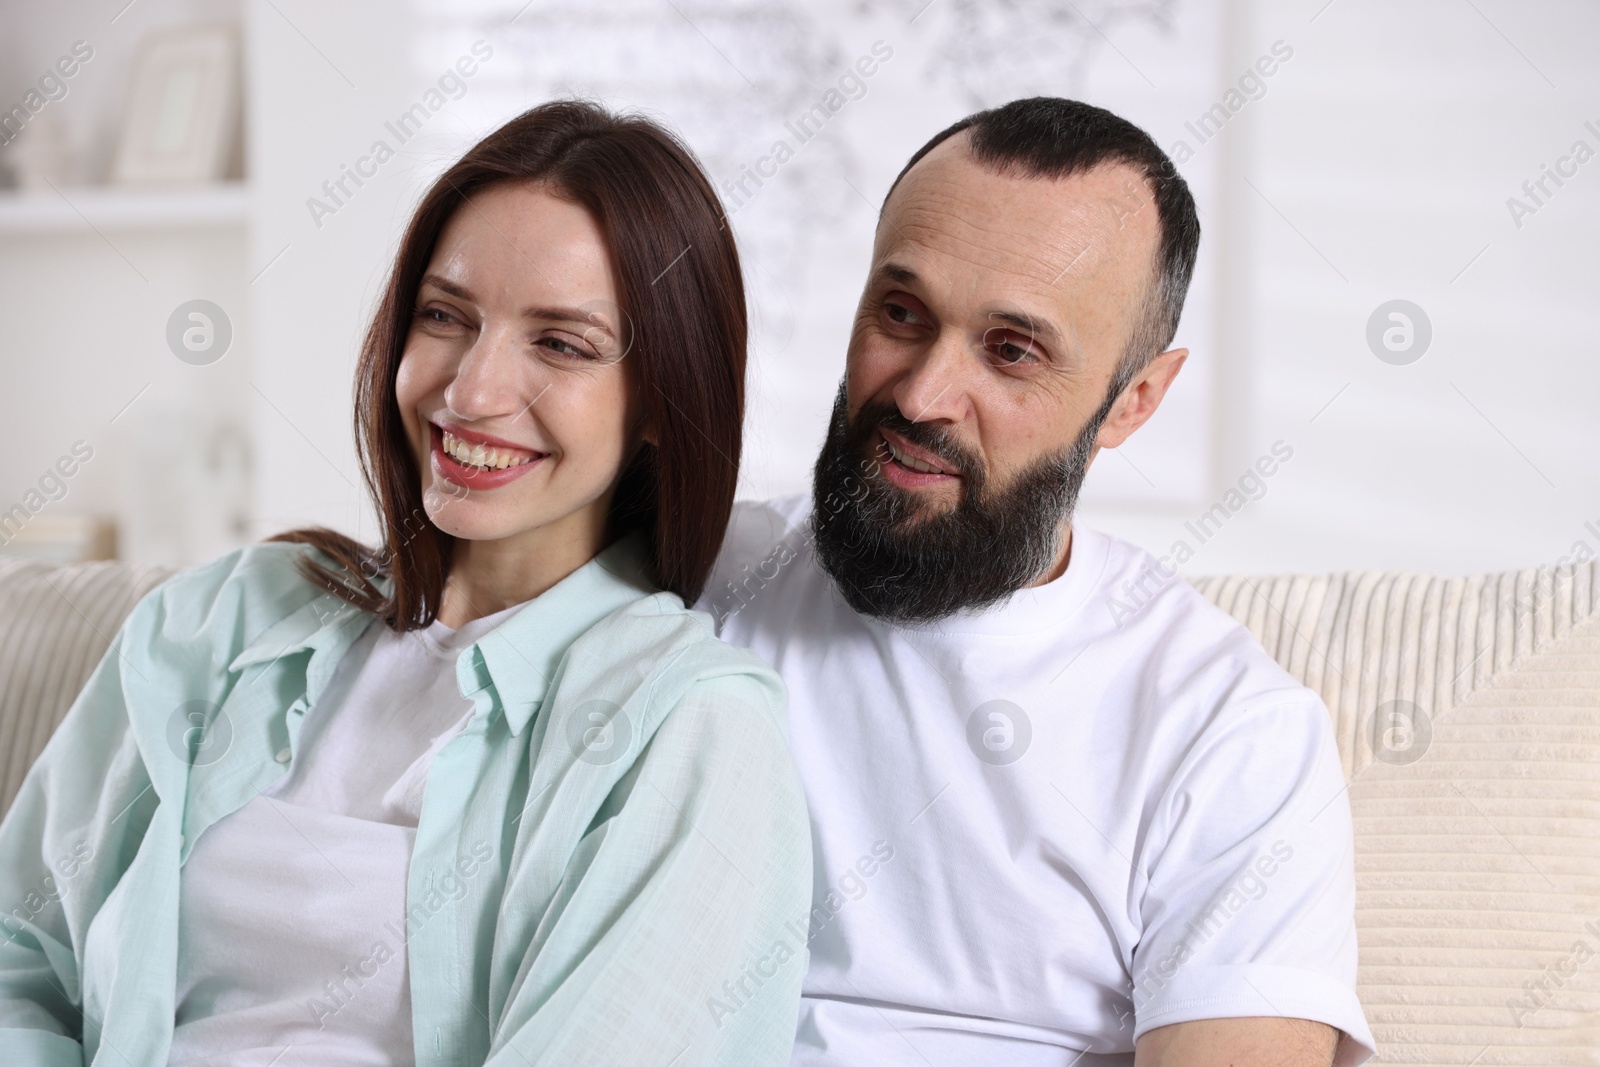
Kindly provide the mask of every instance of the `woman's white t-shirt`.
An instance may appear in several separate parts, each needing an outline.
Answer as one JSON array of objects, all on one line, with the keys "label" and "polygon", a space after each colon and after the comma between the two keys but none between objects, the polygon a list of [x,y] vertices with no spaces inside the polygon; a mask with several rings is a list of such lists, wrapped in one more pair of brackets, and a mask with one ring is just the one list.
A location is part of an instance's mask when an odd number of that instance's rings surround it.
[{"label": "woman's white t-shirt", "polygon": [[306,713],[294,766],[271,787],[205,831],[181,871],[175,1032],[168,1064],[196,1067],[393,1065],[414,1062],[404,923],[409,862],[431,759],[467,722],[475,709],[457,688],[457,655],[521,609],[519,604],[452,630],[436,620],[429,628],[398,634],[375,620],[343,657],[323,697]]}]

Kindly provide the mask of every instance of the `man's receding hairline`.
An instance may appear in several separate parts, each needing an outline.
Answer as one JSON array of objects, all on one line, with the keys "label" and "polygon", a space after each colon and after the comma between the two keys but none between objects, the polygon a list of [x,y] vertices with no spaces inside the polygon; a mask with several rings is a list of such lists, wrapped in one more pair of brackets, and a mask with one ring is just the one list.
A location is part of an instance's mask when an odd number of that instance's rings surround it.
[{"label": "man's receding hairline", "polygon": [[1195,266],[1201,229],[1193,197],[1183,176],[1147,132],[1119,115],[1083,101],[1038,95],[976,112],[940,130],[914,152],[897,174],[880,204],[876,241],[884,240],[883,222],[895,190],[916,165],[947,141],[971,130],[967,145],[976,163],[997,174],[1027,177],[1063,177],[1092,172],[1101,164],[1124,164],[1138,173],[1153,199],[1159,238],[1154,258],[1156,278],[1123,356],[1123,370],[1132,375],[1174,338]]},{"label": "man's receding hairline", "polygon": [[[981,159],[973,149],[972,140],[975,127],[969,126],[940,141],[900,174],[880,206],[877,228],[881,228],[888,215],[893,196],[910,180],[917,170],[948,145],[961,142],[966,161],[981,170],[999,177],[1048,183],[1061,183],[1092,174],[1103,169],[1124,168],[1136,179],[1150,206],[1158,206],[1157,192],[1153,178],[1141,167],[1128,159],[1112,156],[1098,160],[1091,165],[1056,175],[1035,173],[1014,161]],[[1156,259],[1160,270],[1160,248],[1162,241],[1158,219]]]},{"label": "man's receding hairline", "polygon": [[[1120,168],[1127,170],[1137,180],[1146,200],[1139,210],[1147,206],[1159,209],[1154,181],[1142,168],[1124,158],[1109,157],[1068,173],[1057,175],[1029,173],[1027,169],[1013,163],[981,160],[970,147],[974,127],[967,127],[946,138],[932,148],[902,173],[881,206],[875,232],[880,234],[887,219],[893,195],[900,190],[920,167],[947,145],[965,137],[964,153],[967,162],[992,175],[1023,180],[1058,183],[1089,175],[1101,169]],[[1147,280],[1144,298],[1149,298],[1161,284],[1163,269],[1163,249],[1164,237],[1159,217],[1157,217],[1151,256],[1152,277]]]},{"label": "man's receding hairline", "polygon": [[[1140,210],[1147,206],[1160,210],[1154,179],[1139,166],[1125,158],[1111,156],[1068,173],[1057,175],[1031,173],[1024,167],[1004,161],[981,160],[971,146],[974,127],[967,127],[939,142],[902,173],[881,206],[876,231],[880,235],[888,217],[892,199],[921,166],[947,145],[964,138],[961,148],[967,162],[993,175],[1045,182],[1061,182],[1091,174],[1103,168],[1121,168],[1129,171],[1136,180],[1147,199]],[[1164,267],[1162,225],[1158,215],[1149,256],[1150,263],[1144,282],[1144,289],[1134,309],[1131,326],[1132,334],[1137,336],[1141,317],[1147,314],[1163,283]],[[1124,368],[1120,360],[1113,379]]]}]

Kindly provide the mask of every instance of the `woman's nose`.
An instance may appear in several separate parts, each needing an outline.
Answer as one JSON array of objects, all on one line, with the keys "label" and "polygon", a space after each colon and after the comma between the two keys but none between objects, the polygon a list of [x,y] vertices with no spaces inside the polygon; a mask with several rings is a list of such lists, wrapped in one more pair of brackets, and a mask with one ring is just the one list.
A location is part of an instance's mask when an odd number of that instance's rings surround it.
[{"label": "woman's nose", "polygon": [[525,401],[519,399],[525,390],[526,362],[522,359],[516,334],[509,330],[484,329],[478,333],[471,346],[465,350],[456,366],[454,376],[445,389],[444,400],[451,411],[464,419],[481,419],[516,413]]}]

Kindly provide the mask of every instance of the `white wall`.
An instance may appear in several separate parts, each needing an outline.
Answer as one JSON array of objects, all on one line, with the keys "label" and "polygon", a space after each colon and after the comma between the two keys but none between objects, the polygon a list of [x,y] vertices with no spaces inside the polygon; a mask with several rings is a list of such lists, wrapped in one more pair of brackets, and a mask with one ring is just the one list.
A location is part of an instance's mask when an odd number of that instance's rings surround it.
[{"label": "white wall", "polygon": [[[254,286],[262,352],[274,354],[257,369],[258,527],[263,534],[295,522],[320,521],[348,527],[363,521],[343,390],[359,338],[408,210],[429,180],[481,136],[524,107],[573,92],[656,115],[686,136],[728,198],[748,275],[753,325],[744,494],[762,496],[804,489],[842,368],[846,333],[868,260],[877,204],[906,156],[942,125],[977,107],[1036,92],[1074,92],[1109,100],[1144,122],[1179,125],[1188,105],[1214,100],[1223,21],[1202,5],[1177,6],[1170,27],[1148,14],[1123,19],[1110,3],[1085,4],[1100,22],[1128,27],[1120,46],[1107,48],[1081,19],[1057,13],[1003,69],[984,77],[959,76],[971,31],[1010,33],[1009,24],[970,4],[925,12],[897,3],[708,4],[681,11],[653,0],[624,0],[604,6],[493,0],[469,7],[422,2],[398,11],[292,3],[250,5],[258,229],[253,254],[262,263],[290,249]],[[1184,389],[1146,434],[1138,463],[1107,464],[1096,480],[1103,498],[1194,506],[1211,490],[1212,364],[1197,358]],[[406,108],[477,39],[494,50],[461,99],[451,101],[377,178],[361,187],[334,216],[314,220],[306,202],[378,138],[395,142],[383,124]],[[876,45],[892,54],[822,134],[801,146],[786,125]],[[1216,255],[1207,248],[1185,325],[1199,354],[1211,354],[1216,338]],[[734,184],[780,138],[800,150],[748,200]],[[1186,169],[1203,204],[1213,197],[1222,156],[1213,150]]]},{"label": "white wall", "polygon": [[[1106,32],[1083,67],[1064,56],[1059,88],[1137,116],[1166,147],[1277,39],[1295,53],[1189,166],[1208,167],[1203,223],[1214,288],[1184,325],[1196,359],[1180,378],[1172,410],[1091,472],[1084,519],[1164,553],[1180,537],[1196,548],[1193,572],[1391,567],[1466,573],[1557,560],[1580,539],[1600,551],[1595,236],[1600,160],[1589,163],[1518,229],[1504,202],[1581,137],[1600,151],[1600,73],[1591,60],[1600,8],[1575,0],[1383,3],[1379,0],[1204,6],[1200,0],[1157,0],[1138,9],[1172,16],[1172,34],[1112,3],[1078,4]],[[742,65],[771,93],[767,70],[787,63],[819,91],[861,37],[893,39],[897,58],[865,99],[838,118],[838,141],[787,167],[750,208],[802,234],[814,252],[800,277],[789,276],[782,247],[749,254],[758,326],[746,486],[753,494],[798,489],[820,438],[870,237],[871,207],[907,152],[963,110],[961,94],[893,79],[940,63],[950,20],[965,12],[1023,12],[1022,38],[1060,3],[945,4],[912,21],[924,2],[755,6],[731,3],[579,5],[514,3],[244,1],[254,204],[248,243],[139,248],[168,287],[154,297],[133,289],[110,258],[86,275],[9,241],[0,250],[0,301],[10,328],[0,347],[0,388],[10,404],[1,432],[0,503],[8,500],[113,403],[150,379],[176,404],[245,412],[256,452],[255,533],[316,521],[371,534],[351,443],[349,398],[355,351],[405,218],[422,187],[478,135],[549,94],[553,56],[576,56],[590,88],[604,91],[659,66],[658,100],[711,101],[662,107],[725,181],[791,104],[762,98],[727,67]],[[390,164],[318,228],[305,205],[478,37],[497,54]],[[242,306],[241,359],[204,369],[173,365],[154,328],[176,302],[211,285]],[[13,92],[36,66],[122,5],[45,7],[0,3],[0,91]],[[1409,367],[1380,363],[1364,341],[1368,315],[1394,297],[1417,302],[1433,321],[1432,348]],[[1279,439],[1295,453],[1204,546],[1184,528]],[[111,463],[88,469],[70,504],[96,505],[121,491]],[[1167,463],[1158,438],[1192,424],[1199,475]],[[106,31],[189,13],[173,0],[142,0]],[[1216,84],[1195,85],[1192,64],[1151,62],[1175,45],[1193,50]],[[1051,76],[1033,61],[989,66],[994,81]],[[124,44],[101,48],[106,84]],[[1133,468],[1154,492],[1128,492]],[[953,65],[981,83],[983,65]],[[593,10],[619,13],[596,31]]]},{"label": "white wall", "polygon": [[[1240,70],[1266,42],[1283,37],[1297,50],[1264,96],[1224,129],[1231,155],[1227,225],[1206,235],[1227,245],[1228,274],[1239,281],[1224,314],[1228,335],[1225,390],[1238,399],[1218,474],[1225,486],[1276,440],[1288,442],[1295,455],[1270,481],[1267,496],[1239,511],[1189,565],[1195,572],[1396,568],[1464,573],[1558,561],[1580,540],[1600,552],[1600,358],[1600,262],[1594,254],[1600,211],[1600,158],[1588,164],[1518,229],[1505,201],[1580,139],[1600,151],[1600,69],[1593,61],[1600,7],[1588,3],[1418,2],[1397,5],[1374,0],[1259,5],[1232,38],[1230,70]],[[1394,367],[1375,359],[1364,338],[1368,315],[1394,297],[1418,303],[1433,321],[1433,345],[1418,363]],[[1193,513],[1141,515],[1089,507],[1091,519],[1161,552],[1169,548]]]},{"label": "white wall", "polygon": [[251,150],[256,207],[250,257],[262,272],[252,286],[260,357],[253,363],[251,406],[256,445],[256,532],[263,537],[294,525],[325,524],[375,539],[353,447],[352,380],[359,343],[412,203],[445,160],[406,148],[334,215],[315,222],[304,203],[367,151],[387,120],[402,111],[420,90],[410,62],[418,44],[414,12],[402,6],[372,2],[331,4],[296,0],[246,0],[246,22],[251,78],[246,90],[253,102]]},{"label": "white wall", "polygon": [[[0,293],[4,294],[5,341],[0,350],[0,389],[6,416],[0,420],[0,508],[8,508],[37,486],[43,473],[80,440],[93,454],[66,483],[66,495],[47,505],[37,518],[73,513],[114,516],[118,521],[119,551],[125,558],[181,564],[225,552],[245,531],[226,528],[233,501],[200,498],[234,492],[233,485],[217,487],[209,476],[214,464],[233,461],[236,451],[224,435],[244,422],[249,320],[244,280],[244,235],[238,231],[201,230],[182,235],[114,232],[115,251],[96,234],[11,237],[0,251]],[[213,365],[193,366],[176,360],[164,340],[168,315],[180,304],[199,297],[227,308],[237,334],[229,353]]]},{"label": "white wall", "polygon": [[[243,222],[180,229],[93,227],[75,217],[53,232],[0,232],[0,400],[0,510],[8,509],[37,487],[42,474],[81,440],[94,453],[41,515],[90,514],[117,518],[123,555],[178,564],[214,555],[233,545],[243,532],[227,527],[232,501],[202,498],[249,494],[234,467],[220,489],[209,477],[215,458],[234,453],[220,436],[242,427],[247,409],[243,399],[250,358],[250,310],[246,281],[246,228]],[[9,110],[50,66],[77,41],[87,41],[94,54],[67,83],[67,94],[40,113],[63,122],[77,158],[64,194],[81,203],[83,184],[104,181],[138,40],[152,28],[183,22],[238,19],[237,4],[221,0],[165,0],[124,8],[124,1],[113,4],[0,3],[0,109]],[[230,352],[214,365],[194,367],[176,360],[164,341],[167,318],[179,304],[199,297],[225,307],[237,332]],[[8,147],[0,152],[0,165],[11,159]]]}]

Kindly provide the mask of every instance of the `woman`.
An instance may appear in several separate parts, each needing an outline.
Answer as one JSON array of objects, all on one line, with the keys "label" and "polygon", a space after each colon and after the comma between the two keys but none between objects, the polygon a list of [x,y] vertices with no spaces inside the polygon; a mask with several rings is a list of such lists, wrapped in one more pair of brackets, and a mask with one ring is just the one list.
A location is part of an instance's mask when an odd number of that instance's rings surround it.
[{"label": "woman", "polygon": [[737,254],[710,186],[686,150],[656,125],[577,102],[536,107],[486,138],[433,184],[412,219],[360,358],[355,419],[364,472],[385,532],[376,552],[329,530],[296,531],[175,577],[139,603],[32,772],[0,830],[0,893],[43,900],[0,944],[0,1062],[11,1064],[774,1064],[786,1061],[796,1017],[810,886],[809,826],[783,736],[781,683],[762,663],[715,640],[706,617],[687,611],[705,583],[731,507],[739,458],[746,320]]}]

